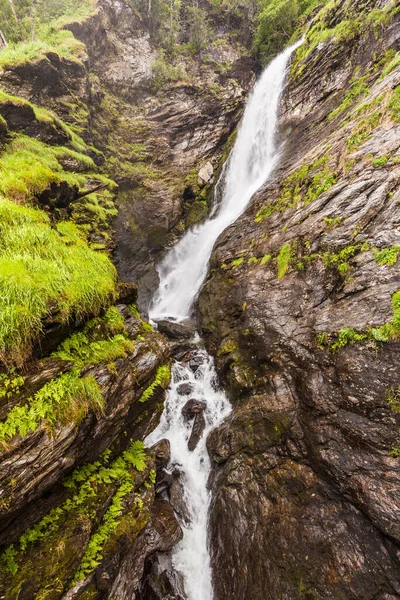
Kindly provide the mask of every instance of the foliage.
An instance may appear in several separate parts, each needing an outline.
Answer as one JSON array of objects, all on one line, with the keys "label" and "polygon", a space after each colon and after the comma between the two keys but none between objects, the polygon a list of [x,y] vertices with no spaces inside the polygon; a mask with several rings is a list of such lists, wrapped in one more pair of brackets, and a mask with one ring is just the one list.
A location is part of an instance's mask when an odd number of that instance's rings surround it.
[{"label": "foliage", "polygon": [[388,390],[387,397],[386,399],[390,406],[391,410],[392,410],[397,413],[400,412],[400,386],[398,386],[397,389],[391,388]]},{"label": "foliage", "polygon": [[74,361],[75,365],[81,367],[88,364],[96,364],[113,361],[118,358],[126,358],[127,354],[133,351],[133,345],[131,341],[127,339],[123,335],[119,334],[109,339],[94,341],[91,342],[83,332],[74,334],[64,342],[62,343],[60,348],[53,355],[65,360],[70,360]]},{"label": "foliage", "polygon": [[[29,545],[39,542],[45,538],[62,525],[63,520],[73,511],[85,511],[89,499],[96,498],[100,485],[112,485],[119,484],[117,489],[113,496],[109,509],[113,508],[107,511],[99,528],[89,542],[81,565],[78,572],[88,569],[92,570],[98,563],[93,566],[95,559],[99,560],[101,555],[101,548],[113,532],[118,523],[124,497],[133,489],[134,477],[135,472],[142,472],[146,467],[146,455],[142,441],[134,441],[125,452],[109,465],[110,450],[106,450],[100,458],[95,462],[78,467],[65,482],[65,486],[72,493],[62,505],[51,510],[41,521],[25,531],[16,544],[6,548],[1,557],[8,570],[14,575],[18,570],[24,559],[20,554],[26,551]],[[90,555],[90,562],[86,561]],[[141,505],[138,499],[137,504]]]},{"label": "foliage", "polygon": [[197,5],[192,4],[185,7],[185,17],[189,40],[189,43],[194,52],[199,52],[203,49],[206,48],[211,40],[211,30],[209,21],[205,10]]},{"label": "foliage", "polygon": [[52,227],[48,218],[42,211],[18,206],[0,197],[0,358],[8,363],[14,361],[20,364],[29,353],[33,339],[37,337],[42,328],[42,320],[51,314],[60,322],[66,322],[73,314],[80,318],[90,314],[97,314],[109,305],[116,296],[116,274],[114,266],[106,255],[95,252],[89,248],[79,231],[71,222],[68,226],[69,236]]},{"label": "foliage", "polygon": [[383,70],[379,79],[382,79],[388,75],[396,68],[400,65],[400,52],[397,52],[390,62],[387,64]]},{"label": "foliage", "polygon": [[384,155],[380,157],[373,160],[372,163],[375,168],[379,168],[385,166],[387,163],[389,159],[387,155]]},{"label": "foliage", "polygon": [[265,254],[261,259],[260,264],[263,265],[267,264],[272,258],[272,255],[270,254]]},{"label": "foliage", "polygon": [[152,66],[152,79],[153,89],[156,91],[160,89],[167,82],[175,82],[186,78],[186,73],[183,67],[179,65],[175,66],[170,63],[166,61],[164,52],[160,50],[159,56]]},{"label": "foliage", "polygon": [[261,3],[254,40],[254,47],[261,57],[263,64],[265,64],[286,45],[292,35],[299,24],[299,20],[320,2],[320,0],[263,0]]},{"label": "foliage", "polygon": [[165,390],[168,388],[170,382],[171,376],[171,369],[169,365],[164,365],[158,368],[156,375],[152,383],[142,394],[139,399],[139,402],[145,402],[149,400],[153,395],[156,388],[160,387]]},{"label": "foliage", "polygon": [[13,376],[9,376],[3,373],[4,374],[0,374],[0,401],[4,399],[8,400],[10,398],[14,395],[18,394],[23,386],[25,381],[24,377],[20,375]]},{"label": "foliage", "polygon": [[332,350],[337,350],[349,344],[358,343],[369,340],[375,342],[386,342],[399,339],[400,335],[400,292],[395,292],[392,297],[393,317],[391,321],[378,327],[370,327],[367,331],[359,332],[352,328],[344,328],[338,332],[336,341],[331,347]]},{"label": "foliage", "polygon": [[366,76],[353,80],[350,86],[350,88],[341,104],[328,115],[328,119],[332,119],[337,117],[351,106],[354,102],[358,98],[367,94],[369,90],[365,82],[366,80]]},{"label": "foliage", "polygon": [[56,26],[58,18],[69,16],[73,17],[77,19],[90,13],[93,8],[93,3],[89,0],[12,0],[0,0],[0,28],[10,43],[24,41],[26,42],[51,35],[51,25]]},{"label": "foliage", "polygon": [[371,113],[367,116],[359,121],[350,133],[347,144],[349,153],[357,149],[367,140],[371,133],[380,123],[383,117],[383,113],[380,109],[376,109]]},{"label": "foliage", "polygon": [[245,258],[242,257],[235,259],[232,261],[231,260],[230,266],[234,269],[238,267],[243,263],[244,259]]},{"label": "foliage", "polygon": [[54,31],[51,35],[47,35],[45,39],[39,39],[32,41],[13,44],[5,48],[0,51],[0,68],[7,69],[18,67],[30,62],[33,62],[46,57],[47,54],[55,51],[61,56],[70,60],[76,61],[85,56],[85,48],[84,44],[75,39],[71,32],[67,31]]},{"label": "foliage", "polygon": [[400,85],[396,87],[396,88],[393,92],[388,105],[388,108],[390,112],[392,119],[397,122],[400,123]]},{"label": "foliage", "polygon": [[277,277],[281,280],[288,270],[292,256],[292,248],[290,242],[282,246],[277,257],[277,261],[278,273]]},{"label": "foliage", "polygon": [[374,255],[375,260],[379,263],[382,267],[383,265],[392,266],[396,264],[400,253],[400,246],[392,246],[394,247],[385,248],[379,251],[375,250]]},{"label": "foliage", "polygon": [[103,555],[102,552],[104,545],[113,533],[118,523],[122,512],[124,499],[133,489],[133,478],[122,483],[113,497],[112,501],[104,516],[101,524],[97,530],[90,539],[78,570],[74,578],[74,582],[81,580],[89,573],[94,570],[101,561]]},{"label": "foliage", "polygon": [[275,212],[279,211],[283,212],[288,208],[296,208],[301,202],[305,206],[314,201],[323,193],[327,191],[336,183],[336,179],[335,175],[326,164],[328,160],[328,156],[322,156],[309,166],[306,162],[282,182],[280,195],[277,200],[262,207],[256,214],[255,222],[261,222]]},{"label": "foliage", "polygon": [[6,442],[18,435],[24,437],[28,432],[36,430],[40,423],[45,422],[49,428],[54,428],[58,422],[81,421],[90,409],[101,412],[104,402],[100,387],[92,376],[80,378],[79,371],[74,370],[69,373],[64,374],[46,384],[25,404],[21,406],[17,405],[8,413],[6,420],[0,423],[0,441]]}]

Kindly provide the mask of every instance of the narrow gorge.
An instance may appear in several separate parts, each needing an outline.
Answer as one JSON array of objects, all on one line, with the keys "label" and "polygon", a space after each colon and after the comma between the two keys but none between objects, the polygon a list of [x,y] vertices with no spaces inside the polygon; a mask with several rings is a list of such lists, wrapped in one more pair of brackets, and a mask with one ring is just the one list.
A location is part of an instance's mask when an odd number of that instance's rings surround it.
[{"label": "narrow gorge", "polygon": [[396,0],[167,0],[0,0],[0,600],[400,600],[400,271],[400,8]]}]

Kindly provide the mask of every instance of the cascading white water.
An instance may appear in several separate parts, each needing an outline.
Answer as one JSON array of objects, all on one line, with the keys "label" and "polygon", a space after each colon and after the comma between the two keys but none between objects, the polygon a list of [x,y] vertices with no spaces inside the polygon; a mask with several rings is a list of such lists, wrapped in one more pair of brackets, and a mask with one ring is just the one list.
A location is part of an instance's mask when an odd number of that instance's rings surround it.
[{"label": "cascading white water", "polygon": [[276,129],[280,96],[282,91],[288,60],[300,41],[274,59],[259,79],[247,104],[234,147],[224,175],[222,200],[216,215],[190,230],[186,234],[167,254],[158,269],[160,284],[153,300],[150,312],[152,319],[171,318],[182,320],[189,316],[193,303],[206,276],[208,263],[214,243],[223,230],[237,219],[245,209],[254,194],[266,180],[279,159],[279,150],[276,143]]},{"label": "cascading white water", "polygon": [[[221,203],[207,221],[189,231],[168,253],[159,268],[160,284],[150,309],[150,316],[153,321],[163,319],[182,320],[188,317],[206,275],[208,263],[215,241],[225,228],[235,221],[245,209],[254,193],[264,183],[279,159],[279,149],[276,143],[276,131],[279,103],[289,58],[300,42],[280,54],[264,72],[256,85],[247,105],[231,155],[222,181],[223,191]],[[171,467],[178,466],[184,486],[184,494],[190,521],[181,520],[184,537],[174,550],[172,559],[174,567],[183,574],[188,600],[212,600],[211,568],[207,542],[207,530],[210,493],[207,489],[207,482],[210,471],[210,463],[206,447],[207,434],[225,419],[232,409],[224,393],[218,386],[213,359],[202,349],[197,348],[189,362],[174,362],[172,382],[168,394],[165,409],[158,427],[146,440],[148,447],[165,438],[171,442]],[[189,398],[206,402],[204,431],[194,450],[187,449],[192,429],[192,423],[184,419],[182,410]],[[190,391],[182,391],[182,383],[188,383]]]}]

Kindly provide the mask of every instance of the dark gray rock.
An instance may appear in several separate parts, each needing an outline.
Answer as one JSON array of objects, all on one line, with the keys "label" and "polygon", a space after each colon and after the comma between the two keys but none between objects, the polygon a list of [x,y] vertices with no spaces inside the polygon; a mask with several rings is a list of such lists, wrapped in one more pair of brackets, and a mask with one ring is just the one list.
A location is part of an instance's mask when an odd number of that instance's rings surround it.
[{"label": "dark gray rock", "polygon": [[195,414],[192,430],[190,437],[188,441],[188,448],[191,452],[195,449],[199,441],[202,436],[205,426],[205,420],[203,412]]},{"label": "dark gray rock", "polygon": [[194,399],[190,399],[185,405],[182,409],[182,414],[187,421],[195,417],[198,413],[203,413],[206,407],[206,402],[199,400]]},{"label": "dark gray rock", "polygon": [[157,327],[159,332],[164,334],[168,337],[174,339],[188,339],[192,338],[195,333],[195,327],[193,323],[189,322],[180,323],[166,320],[161,320],[157,322]]},{"label": "dark gray rock", "polygon": [[192,393],[193,389],[193,387],[191,383],[189,382],[183,382],[177,386],[177,391],[179,395],[189,395]]}]

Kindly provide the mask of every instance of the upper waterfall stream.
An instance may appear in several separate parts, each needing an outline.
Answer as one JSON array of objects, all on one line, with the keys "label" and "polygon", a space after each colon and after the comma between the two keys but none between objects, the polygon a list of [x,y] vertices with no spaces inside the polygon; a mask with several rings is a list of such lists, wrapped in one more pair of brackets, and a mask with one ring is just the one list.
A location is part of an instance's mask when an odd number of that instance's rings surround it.
[{"label": "upper waterfall stream", "polygon": [[[298,42],[274,59],[261,76],[247,104],[236,141],[222,179],[219,184],[222,188],[222,200],[205,222],[188,231],[180,241],[169,251],[159,267],[160,284],[150,308],[150,318],[155,321],[162,319],[183,320],[189,316],[193,305],[206,276],[209,259],[215,242],[224,229],[236,220],[245,209],[254,193],[264,184],[279,159],[279,147],[276,139],[279,103],[285,79],[287,66],[291,55],[301,42]],[[183,574],[188,600],[213,600],[211,565],[207,542],[208,511],[211,499],[207,484],[211,466],[206,447],[207,434],[225,419],[231,409],[228,399],[219,387],[213,360],[200,346],[187,362],[175,362],[172,371],[172,381],[167,397],[166,406],[159,425],[145,440],[148,447],[163,439],[169,439],[171,447],[170,469],[178,468],[183,482],[188,515],[180,520],[184,535],[183,539],[174,549],[173,566]],[[182,415],[182,409],[190,398],[206,403],[204,414],[205,427],[194,450],[187,449],[193,423]]]}]

